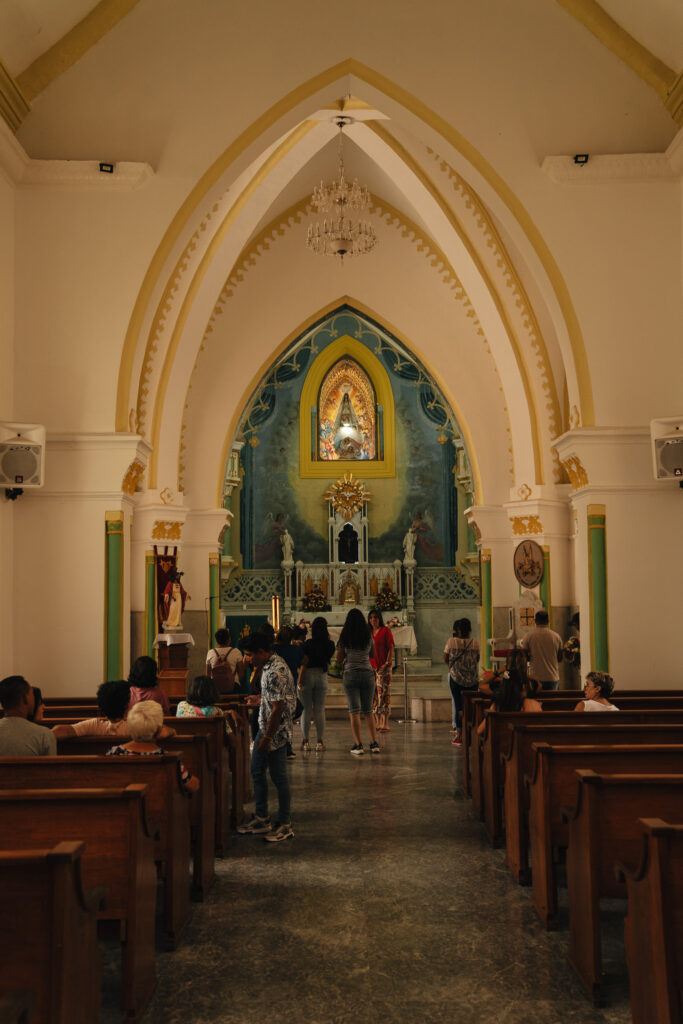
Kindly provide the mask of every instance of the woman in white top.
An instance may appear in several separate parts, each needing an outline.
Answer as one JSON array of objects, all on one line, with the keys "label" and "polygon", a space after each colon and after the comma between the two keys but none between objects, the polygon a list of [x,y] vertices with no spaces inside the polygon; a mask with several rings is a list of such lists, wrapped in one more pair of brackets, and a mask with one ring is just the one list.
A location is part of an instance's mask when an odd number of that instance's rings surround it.
[{"label": "woman in white top", "polygon": [[587,675],[584,689],[585,699],[577,704],[574,710],[579,712],[588,711],[592,712],[619,711],[617,707],[610,703],[608,699],[612,694],[614,687],[614,679],[608,674],[601,671],[593,671]]}]

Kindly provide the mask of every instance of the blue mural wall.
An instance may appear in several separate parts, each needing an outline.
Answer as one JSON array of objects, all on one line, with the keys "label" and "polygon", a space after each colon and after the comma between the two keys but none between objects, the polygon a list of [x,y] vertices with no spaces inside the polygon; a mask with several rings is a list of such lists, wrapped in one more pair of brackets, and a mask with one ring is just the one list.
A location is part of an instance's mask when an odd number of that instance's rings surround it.
[{"label": "blue mural wall", "polygon": [[303,383],[315,358],[333,341],[345,334],[357,339],[385,364],[390,381],[395,404],[396,477],[365,481],[373,497],[369,505],[369,560],[381,563],[403,557],[402,539],[410,525],[416,531],[416,561],[423,566],[453,565],[457,546],[457,493],[452,472],[455,460],[449,411],[420,364],[392,346],[392,339],[382,328],[345,306],[311,329],[294,353],[267,375],[241,424],[241,433],[246,442],[242,451],[241,526],[240,546],[244,568],[277,568],[282,560],[281,536],[286,528],[294,539],[294,558],[306,562],[328,562],[327,504],[323,497],[328,485],[350,470],[356,478],[363,480],[362,462],[331,462],[329,480],[303,479],[299,476],[299,405]]}]

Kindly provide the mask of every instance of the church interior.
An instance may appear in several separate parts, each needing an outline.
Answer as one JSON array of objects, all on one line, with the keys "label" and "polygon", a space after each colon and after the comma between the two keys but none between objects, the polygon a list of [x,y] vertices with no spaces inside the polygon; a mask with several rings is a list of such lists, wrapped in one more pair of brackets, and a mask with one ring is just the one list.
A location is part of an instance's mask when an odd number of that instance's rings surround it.
[{"label": "church interior", "polygon": [[[561,957],[564,946],[538,930],[502,865],[452,791],[463,783],[459,758],[449,744],[450,696],[442,653],[454,619],[470,618],[485,670],[528,629],[538,608],[565,642],[579,612],[581,671],[609,671],[621,693],[683,689],[678,638],[682,605],[683,415],[683,12],[677,0],[489,0],[485,3],[336,0],[234,3],[217,0],[10,0],[0,8],[0,678],[19,673],[53,699],[93,695],[101,682],[126,678],[136,657],[163,657],[164,594],[180,571],[182,603],[175,626],[187,638],[182,679],[202,671],[217,628],[228,625],[234,641],[268,618],[292,624],[323,614],[337,634],[350,608],[381,608],[397,634],[396,708],[419,723],[393,727],[388,753],[412,778],[388,775],[377,785],[387,802],[365,832],[315,765],[294,784],[311,829],[331,827],[319,864],[312,839],[300,861],[321,888],[354,835],[369,867],[378,859],[365,911],[387,920],[381,934],[361,919],[363,957],[370,962],[392,928],[421,930],[420,916],[374,902],[394,871],[401,902],[412,899],[400,856],[417,856],[423,806],[457,824],[439,822],[439,862],[455,835],[472,862],[452,901],[460,916],[490,883],[505,912],[489,946],[496,977],[507,968],[496,945],[509,930],[523,929],[508,957],[537,972],[526,953]],[[627,993],[616,993],[614,1011],[593,1009],[554,966],[537,1007],[525,987],[524,1017],[511,1001],[500,1020],[630,1021]],[[405,947],[380,954],[378,982],[354,973],[356,1020],[419,1017],[417,995],[382,1017],[395,971],[416,977],[429,952],[416,941],[410,961]],[[246,916],[249,894],[270,883],[266,857],[241,848],[234,877],[225,858],[218,883]],[[488,1019],[515,988],[514,977],[489,986],[480,971],[480,1005],[460,986],[464,1020]],[[436,953],[424,1020],[459,1019],[442,984],[448,962]],[[192,1020],[260,1021],[268,1006],[233,996],[239,1008],[221,1018],[208,1003]],[[458,960],[473,965],[486,906],[478,903],[476,929],[462,932]],[[352,1011],[308,1004],[309,1020],[349,1020]],[[330,920],[348,920],[352,897],[334,892]],[[413,814],[408,847],[398,847],[402,805]],[[437,921],[445,895],[425,885],[424,900]],[[157,1002],[148,1019],[173,1020],[179,1009]],[[199,930],[215,924],[223,911],[208,900]],[[328,951],[337,972],[345,971],[344,941]],[[564,665],[560,686],[580,689],[579,673]],[[268,952],[245,931],[241,949],[267,958]],[[307,935],[302,912],[291,906],[297,944]],[[417,700],[401,704],[402,667]],[[289,864],[283,876],[297,888],[305,879]],[[357,878],[351,888],[360,912],[365,896]],[[291,1003],[274,1020],[301,1019]],[[318,819],[315,793],[329,810]],[[279,905],[273,888],[265,912]]]}]

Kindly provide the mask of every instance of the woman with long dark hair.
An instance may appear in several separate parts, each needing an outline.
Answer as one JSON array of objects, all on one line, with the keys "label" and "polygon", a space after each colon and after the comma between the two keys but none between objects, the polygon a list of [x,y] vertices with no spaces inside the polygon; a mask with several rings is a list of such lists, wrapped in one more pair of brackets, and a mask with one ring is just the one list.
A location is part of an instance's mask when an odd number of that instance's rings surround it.
[{"label": "woman with long dark hair", "polygon": [[[538,712],[543,710],[540,702],[528,696],[528,681],[525,673],[516,668],[510,668],[505,670],[502,676],[500,685],[494,696],[491,707],[492,710],[503,712]],[[478,733],[483,734],[485,730],[485,720],[479,724]]]},{"label": "woman with long dark hair", "polygon": [[380,749],[376,739],[376,730],[372,708],[375,685],[375,673],[370,663],[370,657],[376,656],[370,628],[362,612],[356,608],[352,608],[348,614],[339,639],[337,661],[345,660],[342,680],[348,704],[351,728],[354,740],[350,753],[356,757],[364,754],[361,738],[360,715],[364,714],[370,738],[370,753],[379,753]]},{"label": "woman with long dark hair", "polygon": [[298,677],[298,687],[303,707],[301,719],[302,739],[302,751],[306,752],[310,751],[309,736],[312,716],[315,721],[317,736],[316,752],[324,752],[325,706],[327,687],[327,669],[335,648],[328,631],[327,620],[321,615],[313,620],[311,628],[311,638],[303,643],[303,658]]},{"label": "woman with long dark hair", "polygon": [[444,651],[444,662],[449,666],[449,683],[452,697],[453,713],[453,744],[461,745],[461,723],[463,703],[462,690],[478,687],[478,668],[480,655],[478,641],[471,637],[471,624],[469,618],[460,618],[453,623],[452,637],[447,641]]}]

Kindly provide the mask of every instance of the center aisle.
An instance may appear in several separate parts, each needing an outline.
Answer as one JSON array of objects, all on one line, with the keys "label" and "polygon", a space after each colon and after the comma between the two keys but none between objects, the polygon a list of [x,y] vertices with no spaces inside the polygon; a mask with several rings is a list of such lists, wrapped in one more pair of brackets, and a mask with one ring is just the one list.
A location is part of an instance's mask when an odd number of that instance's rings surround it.
[{"label": "center aisle", "polygon": [[[291,762],[293,839],[273,845],[256,836],[235,836],[228,856],[217,864],[218,880],[205,903],[197,905],[177,951],[157,954],[159,987],[143,1020],[161,1024],[301,1024],[486,1022],[557,1024],[631,1021],[625,984],[610,991],[611,1009],[593,1010],[565,962],[568,932],[546,933],[536,918],[526,892],[515,885],[504,866],[502,851],[492,851],[456,787],[460,769],[459,751],[452,747],[446,725],[393,725],[380,756],[367,754],[359,759],[349,756],[351,738],[347,723],[329,722],[326,753],[302,755]],[[271,785],[271,812],[277,807]]]}]

